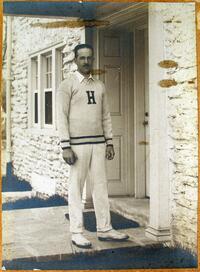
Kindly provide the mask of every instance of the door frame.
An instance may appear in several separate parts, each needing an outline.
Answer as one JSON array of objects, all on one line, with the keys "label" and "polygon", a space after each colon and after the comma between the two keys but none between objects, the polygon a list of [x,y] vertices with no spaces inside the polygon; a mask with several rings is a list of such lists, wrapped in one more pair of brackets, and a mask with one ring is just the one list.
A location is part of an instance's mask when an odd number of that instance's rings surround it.
[{"label": "door frame", "polygon": [[[134,57],[135,55],[134,64],[134,122],[135,120],[134,128],[135,158],[134,162],[135,174],[135,198],[145,198],[150,195],[147,191],[149,188],[149,166],[150,168],[149,159],[149,136],[147,132],[149,124],[148,120],[149,106],[148,95],[149,91],[148,80],[148,38],[147,34],[148,28],[147,24],[144,21],[143,23],[136,25],[134,29]],[[141,68],[144,68],[144,74],[141,73]]]}]

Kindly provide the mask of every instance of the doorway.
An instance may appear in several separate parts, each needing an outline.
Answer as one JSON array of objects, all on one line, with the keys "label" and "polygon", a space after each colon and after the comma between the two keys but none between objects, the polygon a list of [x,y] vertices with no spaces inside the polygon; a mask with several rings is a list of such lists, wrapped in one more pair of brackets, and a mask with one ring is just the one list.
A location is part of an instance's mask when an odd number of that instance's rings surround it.
[{"label": "doorway", "polygon": [[[112,161],[107,161],[108,187],[110,196],[133,196],[136,198],[144,198],[149,195],[148,178],[148,160],[147,162],[148,148],[148,117],[148,92],[147,88],[148,84],[147,57],[147,29],[130,24],[117,25],[107,28],[96,29],[92,34],[92,39],[90,38],[93,44],[95,57],[94,69],[97,77],[105,83],[107,92],[113,127],[113,141],[115,149],[115,159]],[[89,37],[87,34],[86,38],[87,42]]]}]

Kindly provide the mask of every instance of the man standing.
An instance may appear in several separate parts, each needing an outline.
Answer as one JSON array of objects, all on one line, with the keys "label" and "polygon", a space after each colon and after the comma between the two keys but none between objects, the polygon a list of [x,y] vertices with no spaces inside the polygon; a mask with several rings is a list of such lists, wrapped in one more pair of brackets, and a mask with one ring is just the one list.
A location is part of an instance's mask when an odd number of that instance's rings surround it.
[{"label": "man standing", "polygon": [[93,48],[87,44],[81,44],[76,46],[74,50],[75,56],[75,61],[78,69],[75,73],[71,74],[61,83],[57,92],[57,123],[61,146],[63,151],[63,159],[71,166],[70,170],[68,194],[70,228],[72,242],[77,246],[86,248],[91,247],[91,243],[83,235],[82,191],[85,181],[88,175],[90,175],[90,184],[97,224],[97,235],[99,240],[125,240],[129,238],[128,235],[118,232],[113,229],[111,225],[105,166],[105,157],[109,160],[114,159],[114,148],[112,142],[112,129],[110,113],[108,108],[107,97],[104,84],[100,80],[94,79],[91,73],[93,62]]}]

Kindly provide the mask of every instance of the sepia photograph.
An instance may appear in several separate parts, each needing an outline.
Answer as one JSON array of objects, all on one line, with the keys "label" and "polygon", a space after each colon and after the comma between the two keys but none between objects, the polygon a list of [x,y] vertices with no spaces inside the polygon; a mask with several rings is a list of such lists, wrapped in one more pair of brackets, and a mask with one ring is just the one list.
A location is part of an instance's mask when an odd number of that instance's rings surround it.
[{"label": "sepia photograph", "polygon": [[198,34],[200,23],[200,7],[196,2],[154,1],[80,1],[71,2],[65,1],[3,1],[2,5],[1,114],[2,244],[2,270],[94,270],[199,268],[198,247],[198,202],[199,198],[198,177],[198,130],[199,100],[198,96],[199,82],[198,65],[199,47]]}]

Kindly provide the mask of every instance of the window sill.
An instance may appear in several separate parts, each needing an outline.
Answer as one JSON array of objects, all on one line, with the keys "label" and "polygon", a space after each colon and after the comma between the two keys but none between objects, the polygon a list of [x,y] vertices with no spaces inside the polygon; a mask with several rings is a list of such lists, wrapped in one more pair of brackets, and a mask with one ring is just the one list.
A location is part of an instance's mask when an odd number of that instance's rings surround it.
[{"label": "window sill", "polygon": [[43,128],[31,127],[33,128],[28,128],[28,133],[44,136],[46,135],[47,136],[54,136],[58,137],[58,131],[54,128]]}]

